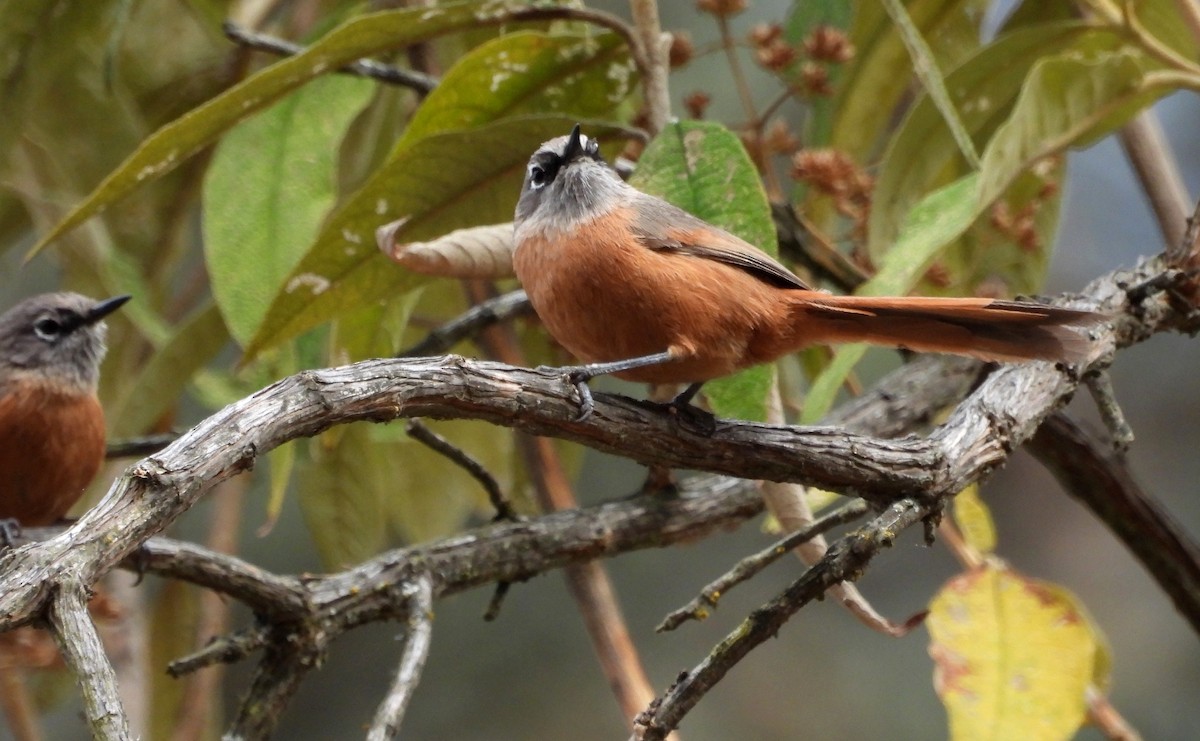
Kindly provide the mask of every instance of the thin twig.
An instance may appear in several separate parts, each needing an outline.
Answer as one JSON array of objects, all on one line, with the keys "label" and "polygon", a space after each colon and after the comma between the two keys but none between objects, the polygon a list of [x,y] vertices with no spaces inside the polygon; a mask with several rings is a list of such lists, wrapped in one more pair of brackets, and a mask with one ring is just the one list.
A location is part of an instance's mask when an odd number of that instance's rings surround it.
[{"label": "thin twig", "polygon": [[498,617],[505,598],[512,586],[511,582],[502,581],[496,584],[488,604],[481,618],[487,622],[492,622]]},{"label": "thin twig", "polygon": [[128,721],[121,702],[114,669],[108,658],[87,608],[86,587],[80,583],[62,586],[49,604],[49,622],[63,658],[76,676],[83,702],[83,712],[94,738],[108,741],[131,738]]},{"label": "thin twig", "polygon": [[106,450],[106,459],[130,458],[147,456],[158,452],[180,437],[178,433],[165,433],[149,435],[141,437],[120,439],[109,443]]},{"label": "thin twig", "polygon": [[738,562],[732,569],[703,588],[698,596],[682,607],[668,614],[656,628],[656,632],[672,631],[688,620],[705,620],[718,605],[720,599],[734,587],[751,578],[801,544],[833,528],[857,519],[871,510],[864,500],[856,500],[815,520],[807,526],[793,531],[767,548]]},{"label": "thin twig", "polygon": [[701,662],[678,681],[662,699],[637,718],[634,738],[646,741],[660,741],[676,728],[686,715],[728,671],[757,646],[774,637],[786,621],[803,606],[820,597],[833,585],[860,575],[874,556],[882,549],[891,545],[899,532],[918,522],[931,513],[930,505],[906,499],[895,503],[865,526],[836,541],[823,558],[778,596],[754,611]]},{"label": "thin twig", "polygon": [[1096,726],[1105,737],[1111,741],[1141,741],[1141,736],[1120,714],[1103,693],[1093,686],[1087,688],[1085,694],[1088,710],[1088,717],[1092,724]]},{"label": "thin twig", "polygon": [[396,737],[405,711],[417,686],[423,667],[430,651],[432,632],[433,600],[432,581],[428,574],[422,574],[408,587],[411,593],[407,610],[407,627],[401,659],[393,682],[377,711],[367,736],[368,741],[384,741]]},{"label": "thin twig", "polygon": [[267,631],[265,627],[257,626],[214,639],[198,651],[170,662],[167,667],[168,676],[179,678],[205,667],[223,663],[228,664],[240,661],[250,654],[264,646],[267,641]]},{"label": "thin twig", "polygon": [[1110,375],[1106,369],[1085,375],[1085,383],[1095,402],[1102,420],[1112,436],[1112,444],[1118,450],[1123,451],[1128,450],[1135,438],[1134,432],[1117,400]]},{"label": "thin twig", "polygon": [[514,509],[501,490],[498,482],[485,466],[468,453],[428,428],[418,419],[409,419],[406,428],[408,435],[446,458],[464,470],[482,486],[496,512],[495,520],[519,521],[521,517]]},{"label": "thin twig", "polygon": [[[807,487],[796,483],[763,481],[759,484],[767,509],[786,532],[804,529],[813,523],[815,516],[809,500]],[[889,637],[903,637],[923,620],[923,615],[900,622],[887,618],[874,607],[854,584],[843,583],[831,586],[828,595],[840,604],[866,627]],[[817,562],[826,554],[828,544],[823,534],[818,534],[800,543],[791,551],[806,568]],[[776,381],[768,398],[767,409],[767,421],[778,425],[786,422],[779,386]]]},{"label": "thin twig", "polygon": [[1200,200],[1196,205],[1191,216],[1187,221],[1187,227],[1181,240],[1177,243],[1169,245],[1166,257],[1169,265],[1182,269],[1188,269],[1190,263],[1194,263],[1200,259]]},{"label": "thin twig", "polygon": [[524,290],[516,290],[478,303],[458,317],[432,331],[421,341],[398,354],[398,357],[413,357],[442,354],[448,351],[460,341],[474,337],[484,329],[520,316],[533,314],[532,306]]},{"label": "thin twig", "polygon": [[[430,76],[421,73],[403,69],[368,59],[362,59],[337,70],[340,73],[370,78],[381,82],[410,88],[424,94],[431,92],[438,85],[438,80]],[[305,47],[280,38],[252,31],[231,21],[225,21],[222,25],[223,32],[231,40],[243,46],[281,56],[294,56],[306,51]]]},{"label": "thin twig", "polygon": [[1084,503],[1138,559],[1166,593],[1196,633],[1200,635],[1200,547],[1158,502],[1143,490],[1132,475],[1123,456],[1060,411],[1051,416],[1033,438],[1029,451],[1051,471],[1070,495]]}]

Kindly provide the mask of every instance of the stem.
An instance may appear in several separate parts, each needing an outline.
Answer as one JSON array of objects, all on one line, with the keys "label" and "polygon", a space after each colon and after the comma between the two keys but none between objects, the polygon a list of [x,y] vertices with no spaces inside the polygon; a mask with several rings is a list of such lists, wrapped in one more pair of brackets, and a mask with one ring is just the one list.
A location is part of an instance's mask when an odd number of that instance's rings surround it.
[{"label": "stem", "polygon": [[630,0],[632,16],[634,21],[636,42],[632,44],[644,87],[647,127],[652,135],[658,134],[669,122],[671,106],[668,82],[670,36],[662,32],[656,0]]}]

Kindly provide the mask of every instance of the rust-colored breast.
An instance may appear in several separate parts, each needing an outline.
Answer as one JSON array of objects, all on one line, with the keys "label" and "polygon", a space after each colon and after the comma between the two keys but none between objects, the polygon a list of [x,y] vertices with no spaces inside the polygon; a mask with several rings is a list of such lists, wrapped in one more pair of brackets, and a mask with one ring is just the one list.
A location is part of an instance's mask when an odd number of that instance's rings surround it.
[{"label": "rust-colored breast", "polygon": [[688,383],[722,376],[747,365],[747,349],[766,325],[774,325],[785,310],[778,290],[735,266],[697,255],[649,249],[631,229],[631,211],[627,206],[579,226],[569,235],[542,233],[523,237],[514,256],[514,267],[550,334],[583,362],[612,361],[671,351],[679,361],[619,374],[624,379],[656,383]]},{"label": "rust-colored breast", "polygon": [[60,520],[82,495],[103,462],[105,442],[104,416],[99,403],[91,393],[58,389],[52,384],[23,381],[9,384],[0,399],[0,518],[14,518],[26,526],[48,525]]}]

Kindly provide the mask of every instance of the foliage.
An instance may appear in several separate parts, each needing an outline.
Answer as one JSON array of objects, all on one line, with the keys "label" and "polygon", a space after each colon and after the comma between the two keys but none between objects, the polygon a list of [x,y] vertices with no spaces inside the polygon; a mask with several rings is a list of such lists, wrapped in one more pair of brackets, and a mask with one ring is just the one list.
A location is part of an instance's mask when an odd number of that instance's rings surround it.
[{"label": "foliage", "polygon": [[[638,71],[625,37],[579,20],[516,17],[527,3],[472,0],[366,13],[354,2],[303,3],[318,19],[277,19],[269,28],[308,37],[304,52],[284,59],[248,58],[220,37],[226,3],[59,3],[19,0],[0,10],[6,124],[0,136],[0,249],[29,249],[29,260],[57,265],[64,285],[93,295],[133,292],[127,323],[116,323],[103,391],[115,434],[133,435],[171,428],[190,405],[217,406],[296,369],[392,354],[464,308],[458,285],[392,265],[372,244],[379,225],[402,220],[395,237],[412,242],[510,219],[529,152],[579,121],[613,159],[642,120]],[[1081,21],[1066,2],[1026,3],[989,39],[978,31],[983,0],[915,0],[885,3],[799,0],[780,27],[755,33],[750,44],[780,98],[800,104],[799,119],[763,107],[736,125],[688,119],[651,134],[632,181],[777,254],[771,202],[790,205],[812,235],[871,276],[860,286],[832,286],[872,294],[1015,294],[1038,290],[1051,256],[1065,178],[1064,153],[1110,134],[1155,100],[1175,90],[1200,88],[1197,46],[1170,0],[1128,4],[1094,1]],[[332,431],[273,457],[273,520],[293,475],[307,522],[328,567],[355,563],[397,539],[420,540],[451,532],[485,509],[476,489],[460,470],[403,435],[358,427]],[[993,655],[974,656],[976,679],[1003,693],[1005,662],[1039,652],[1077,703],[1056,713],[1055,737],[1069,735],[1082,721],[1082,692],[1094,679],[1098,639],[1077,605],[1060,589],[990,564],[955,578],[930,606],[939,684],[957,737],[977,737],[959,710],[966,679],[947,658],[999,636]],[[447,64],[438,86],[424,96],[337,74],[346,63],[418,44]],[[485,463],[508,490],[522,481],[512,431],[456,423],[445,434]],[[844,347],[812,364],[802,421],[818,422],[852,378],[864,348]],[[762,420],[772,371],[764,366],[706,388],[717,413]],[[562,359],[533,326],[520,326],[517,346],[530,366]],[[1044,634],[1063,620],[1077,628],[1070,657]],[[1008,694],[997,705],[1007,730],[1021,702]],[[997,604],[1036,593],[999,617]],[[53,4],[54,35],[36,33],[50,15]],[[802,273],[814,260],[787,254]]]}]

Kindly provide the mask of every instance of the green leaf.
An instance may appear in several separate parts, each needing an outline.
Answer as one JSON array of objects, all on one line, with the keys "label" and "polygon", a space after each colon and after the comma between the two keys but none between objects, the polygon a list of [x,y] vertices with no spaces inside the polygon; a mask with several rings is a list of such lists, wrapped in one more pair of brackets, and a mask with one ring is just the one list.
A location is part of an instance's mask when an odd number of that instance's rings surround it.
[{"label": "green leaf", "polygon": [[[471,514],[494,515],[480,484],[459,466],[415,440],[403,439],[388,446],[389,454],[397,463],[397,477],[392,484],[392,492],[385,500],[386,516],[390,526],[409,544],[448,535],[459,530]],[[457,420],[430,422],[428,427],[480,462],[497,481],[501,491],[507,494],[512,491],[516,459],[515,440],[511,431],[478,422]]]},{"label": "green leaf", "polygon": [[[947,76],[946,85],[966,130],[982,145],[1008,114],[1030,69],[1046,54],[1071,49],[1098,49],[1119,43],[1114,33],[1092,29],[1082,23],[1068,22],[1023,28],[1003,36],[974,55]],[[939,111],[928,96],[923,96],[910,110],[888,144],[873,195],[868,231],[868,252],[877,260],[889,249],[911,207],[933,188],[956,159],[958,147]],[[964,173],[970,169],[959,163],[957,170]]]},{"label": "green leaf", "polygon": [[314,439],[308,447],[312,459],[301,464],[296,478],[300,506],[325,568],[335,570],[357,564],[381,550],[385,543],[386,525],[384,514],[385,491],[399,495],[394,480],[402,472],[386,446],[373,443],[370,438],[370,424],[357,423],[326,432]]},{"label": "green leaf", "polygon": [[231,131],[218,148],[205,178],[203,223],[206,263],[216,301],[233,337],[243,346],[255,331],[280,283],[299,260],[335,199],[337,145],[350,121],[369,98],[374,84],[359,78],[332,76],[316,79],[260,115]]},{"label": "green leaf", "polygon": [[1101,641],[1076,598],[1060,586],[1025,577],[1012,571],[982,567],[949,580],[932,602],[926,624],[930,633],[930,653],[936,664],[935,687],[948,711],[951,739],[1071,739],[1086,719],[1085,695],[1094,675]]},{"label": "green leaf", "polygon": [[884,0],[884,5],[908,50],[914,69],[924,88],[927,96],[935,105],[952,134],[960,152],[972,167],[978,167],[979,157],[974,145],[963,124],[947,89],[945,81],[932,51],[913,22],[900,0]]},{"label": "green leaf", "polygon": [[[903,295],[909,292],[944,247],[960,236],[971,226],[977,215],[978,174],[971,174],[930,194],[912,209],[895,245],[883,258],[877,273],[859,288],[857,294],[877,296]],[[851,344],[837,348],[832,361],[815,381],[806,398],[801,420],[805,424],[815,423],[830,410],[845,379],[865,352],[866,345]]]},{"label": "green leaf", "polygon": [[125,436],[143,433],[180,401],[181,395],[197,371],[205,366],[229,342],[228,332],[215,305],[209,304],[195,312],[175,330],[175,334],[141,365],[137,376],[132,383],[123,385],[123,395],[107,412],[115,436]]},{"label": "green leaf", "polygon": [[[756,169],[737,136],[720,124],[700,121],[688,121],[670,124],[652,141],[643,154],[631,183],[643,191],[659,196],[699,217],[736,235],[773,256],[777,255],[776,234],[768,200]],[[770,389],[771,368],[752,368],[706,385],[705,391],[715,414],[747,420],[764,420],[766,415],[766,396]]]},{"label": "green leaf", "polygon": [[[386,161],[328,222],[295,271],[279,286],[270,310],[247,349],[247,355],[337,316],[347,308],[410,289],[430,279],[392,266],[373,247],[375,230],[383,224],[406,216],[409,220],[400,232],[409,241],[436,237],[460,227],[510,221],[528,157],[542,141],[570,130],[571,124],[615,111],[629,95],[633,69],[626,47],[612,34],[593,35],[520,33],[487,42],[460,59],[422,104]],[[602,137],[611,130],[598,124],[589,127],[589,135]],[[562,117],[542,115],[555,109],[568,112]]]},{"label": "green leaf", "polygon": [[[432,135],[406,145],[328,220],[316,242],[286,280],[245,352],[248,357],[359,306],[407,291],[431,279],[394,266],[374,245],[375,228],[403,217],[408,219],[401,231],[405,239],[415,241],[436,237],[458,228],[511,220],[528,156],[543,142],[570,130],[576,119],[557,116],[531,116],[511,119],[473,129]],[[606,124],[584,122],[590,135],[604,140],[615,130]]]},{"label": "green leaf", "polygon": [[343,24],[300,54],[277,62],[153,133],[79,204],[28,252],[30,258],[48,243],[121,198],[140,185],[162,176],[199,151],[236,124],[314,78],[364,57],[491,21],[486,14],[524,7],[524,2],[491,0],[468,0],[432,8],[423,7],[366,14]]},{"label": "green leaf", "polygon": [[537,32],[511,33],[486,43],[461,57],[417,110],[392,154],[393,158],[414,141],[439,133],[475,127],[505,118],[543,114],[557,114],[585,121],[607,117],[629,98],[638,77],[624,41],[615,34],[549,34]]},{"label": "green leaf", "polygon": [[[855,58],[847,65],[837,96],[837,108],[829,146],[848,153],[857,161],[866,161],[877,146],[880,136],[890,125],[890,114],[908,93],[912,72],[909,54],[898,31],[879,2],[857,3],[850,38],[856,49]],[[981,0],[911,0],[904,5],[915,29],[934,45],[933,52],[940,65],[950,68],[963,56],[979,46],[977,32],[969,36],[959,31],[964,27],[977,28]]]},{"label": "green leaf", "polygon": [[1178,82],[1169,78],[1161,84],[1154,84],[1148,74],[1160,66],[1137,49],[1123,48],[1116,51],[1087,53],[1070,52],[1041,60],[1032,69],[1011,114],[989,143],[984,154],[980,187],[980,206],[989,205],[1008,188],[1020,173],[1042,159],[1070,147],[1082,147],[1113,131],[1158,98],[1172,90]]}]

